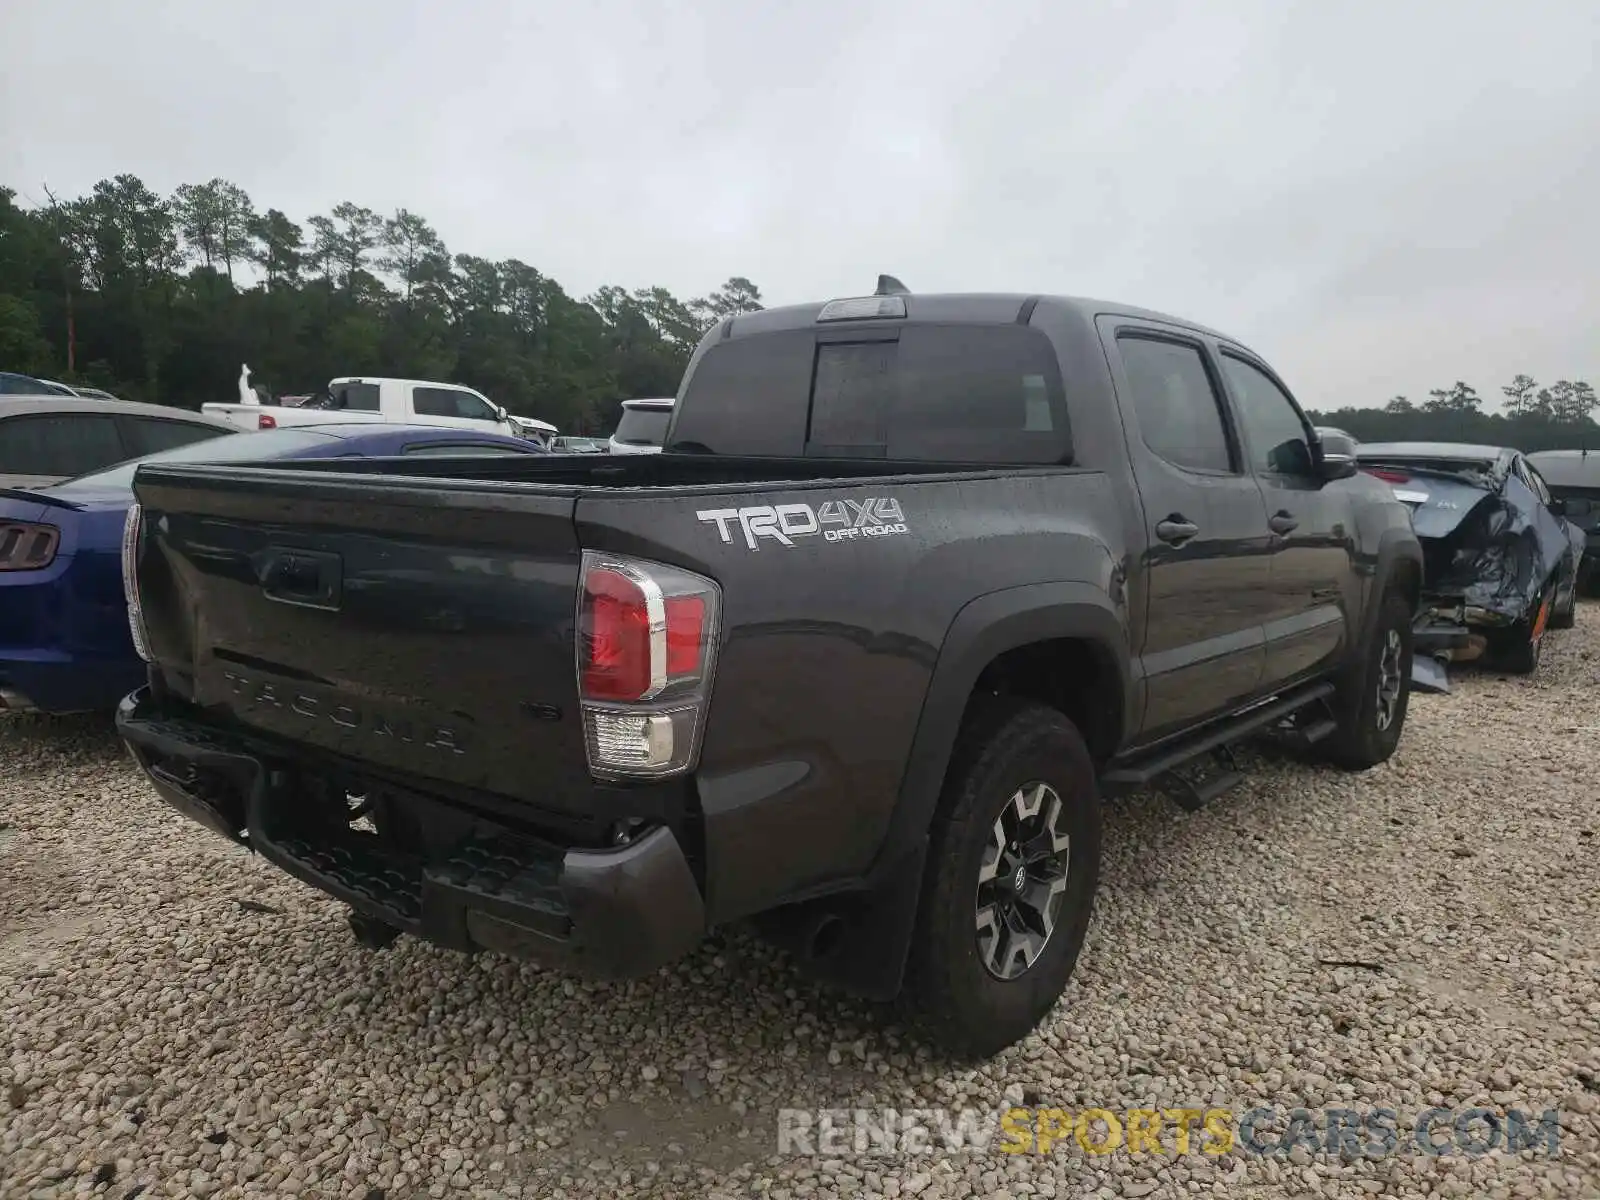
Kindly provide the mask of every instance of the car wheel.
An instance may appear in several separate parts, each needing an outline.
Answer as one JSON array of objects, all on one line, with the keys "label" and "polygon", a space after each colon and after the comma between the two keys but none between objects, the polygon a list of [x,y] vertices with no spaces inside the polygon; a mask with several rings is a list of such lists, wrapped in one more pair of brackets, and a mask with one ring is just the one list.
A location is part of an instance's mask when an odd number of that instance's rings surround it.
[{"label": "car wheel", "polygon": [[1575,578],[1564,605],[1555,609],[1550,616],[1549,627],[1553,629],[1569,629],[1574,627],[1576,623],[1576,617],[1578,586],[1577,578]]},{"label": "car wheel", "polygon": [[934,1039],[958,1056],[986,1058],[1027,1036],[1053,1007],[1071,976],[1087,930],[1099,870],[1101,809],[1093,763],[1079,730],[1057,710],[1026,702],[995,699],[968,719],[956,746],[931,835],[927,869],[909,965],[908,997]]},{"label": "car wheel", "polygon": [[1546,593],[1532,622],[1521,622],[1501,634],[1493,645],[1495,664],[1506,673],[1520,675],[1533,674],[1540,664],[1543,636],[1553,603],[1552,594]]},{"label": "car wheel", "polygon": [[1413,622],[1412,606],[1401,592],[1392,590],[1384,593],[1373,638],[1339,684],[1334,701],[1336,729],[1325,744],[1324,758],[1337,766],[1347,770],[1365,770],[1390,759],[1400,740],[1409,704]]}]

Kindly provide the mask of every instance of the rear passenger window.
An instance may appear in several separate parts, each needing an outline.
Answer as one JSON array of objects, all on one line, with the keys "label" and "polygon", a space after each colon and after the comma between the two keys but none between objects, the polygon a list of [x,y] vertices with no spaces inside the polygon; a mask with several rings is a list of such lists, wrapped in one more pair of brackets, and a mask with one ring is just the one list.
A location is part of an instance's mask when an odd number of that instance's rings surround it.
[{"label": "rear passenger window", "polygon": [[413,410],[419,415],[438,417],[492,420],[496,415],[484,401],[471,393],[459,389],[417,386],[413,390]]},{"label": "rear passenger window", "polygon": [[958,463],[1044,464],[1070,462],[1071,447],[1065,402],[1054,347],[1040,331],[1023,326],[910,324],[891,332],[864,331],[856,341],[805,330],[756,335],[711,346],[686,379],[671,439],[673,448],[724,453],[865,457]]},{"label": "rear passenger window", "polygon": [[1218,398],[1198,346],[1148,337],[1121,335],[1117,341],[1131,393],[1132,404],[1143,441],[1150,450],[1172,464],[1191,470],[1226,472],[1234,470]]},{"label": "rear passenger window", "polygon": [[140,417],[127,419],[132,435],[132,444],[129,448],[134,456],[141,456],[171,449],[218,436],[226,432],[210,426],[182,421]]},{"label": "rear passenger window", "polygon": [[85,473],[128,459],[115,420],[111,415],[57,414],[15,417],[0,423],[0,472],[12,474],[67,477]]}]

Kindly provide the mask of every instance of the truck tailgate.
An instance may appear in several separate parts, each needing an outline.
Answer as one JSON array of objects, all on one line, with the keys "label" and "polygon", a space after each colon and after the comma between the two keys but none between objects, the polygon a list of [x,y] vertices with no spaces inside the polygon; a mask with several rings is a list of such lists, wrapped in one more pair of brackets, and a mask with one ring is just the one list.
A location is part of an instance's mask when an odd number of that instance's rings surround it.
[{"label": "truck tailgate", "polygon": [[138,584],[152,657],[214,715],[391,774],[423,777],[538,804],[586,786],[587,770],[576,704],[574,621],[580,560],[572,494],[552,487],[513,493],[457,480],[404,480],[213,467],[141,470],[135,485],[145,530]]}]

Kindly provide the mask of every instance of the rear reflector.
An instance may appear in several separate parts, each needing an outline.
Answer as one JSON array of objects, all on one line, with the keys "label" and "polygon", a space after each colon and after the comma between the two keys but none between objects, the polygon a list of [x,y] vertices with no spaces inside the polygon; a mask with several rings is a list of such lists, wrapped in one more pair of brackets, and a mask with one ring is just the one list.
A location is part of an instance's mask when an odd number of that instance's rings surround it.
[{"label": "rear reflector", "polygon": [[137,575],[138,557],[142,541],[142,506],[136,502],[129,507],[125,520],[121,549],[123,587],[131,636],[136,651],[140,658],[147,662],[153,661],[148,642],[147,634],[137,591]]},{"label": "rear reflector", "polygon": [[59,543],[59,531],[56,526],[18,522],[0,523],[0,571],[38,570],[47,567],[54,561]]},{"label": "rear reflector", "polygon": [[263,413],[258,416],[258,430],[272,430],[277,428],[277,423],[274,415]]},{"label": "rear reflector", "polygon": [[1394,469],[1370,467],[1366,467],[1361,469],[1366,473],[1391,484],[1396,484],[1408,482],[1410,478],[1408,474]]},{"label": "rear reflector", "polygon": [[598,777],[671,775],[690,769],[697,753],[714,661],[720,611],[720,590],[713,580],[676,568],[617,555],[584,553],[577,619],[577,672],[590,769]]},{"label": "rear reflector", "polygon": [[823,306],[817,318],[818,322],[870,319],[877,318],[904,318],[908,315],[905,299],[898,295],[886,295],[834,300]]}]

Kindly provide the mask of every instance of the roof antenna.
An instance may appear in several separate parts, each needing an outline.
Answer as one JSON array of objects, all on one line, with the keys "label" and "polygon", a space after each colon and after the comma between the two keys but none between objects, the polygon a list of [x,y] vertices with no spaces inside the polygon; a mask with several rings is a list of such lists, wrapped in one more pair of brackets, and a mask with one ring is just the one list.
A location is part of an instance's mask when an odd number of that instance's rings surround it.
[{"label": "roof antenna", "polygon": [[878,278],[877,288],[874,294],[879,296],[896,295],[910,295],[909,289],[898,279],[892,275],[880,274]]}]

